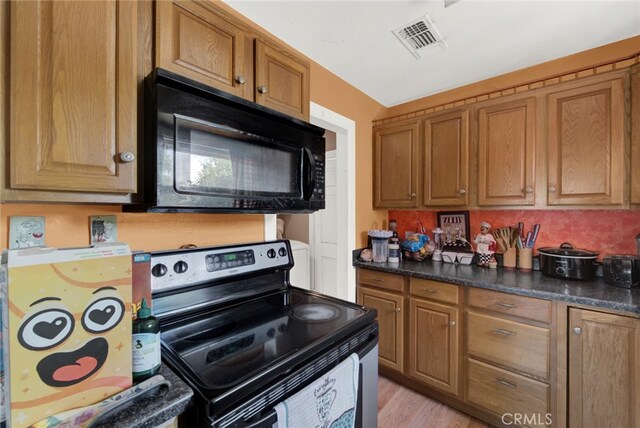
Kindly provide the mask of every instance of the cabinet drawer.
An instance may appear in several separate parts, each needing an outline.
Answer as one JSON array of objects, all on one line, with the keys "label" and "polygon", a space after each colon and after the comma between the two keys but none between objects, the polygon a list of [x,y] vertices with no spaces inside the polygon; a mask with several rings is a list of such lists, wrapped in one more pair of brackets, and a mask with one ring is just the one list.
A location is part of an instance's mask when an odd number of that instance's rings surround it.
[{"label": "cabinet drawer", "polygon": [[551,302],[549,301],[488,290],[469,287],[469,305],[490,310],[497,312],[516,316],[532,320],[546,323],[550,323],[551,317]]},{"label": "cabinet drawer", "polygon": [[549,411],[550,389],[548,384],[524,377],[519,375],[472,359],[468,359],[468,369],[467,402],[479,406],[500,417],[505,413],[526,415],[534,420],[532,424],[527,423],[526,426],[534,426],[538,423],[544,424],[546,415]]},{"label": "cabinet drawer", "polygon": [[467,341],[469,354],[534,376],[545,380],[549,380],[549,357],[550,333],[547,329],[468,311]]},{"label": "cabinet drawer", "polygon": [[458,303],[459,288],[457,285],[417,278],[410,278],[410,291],[412,295],[419,296],[433,300],[454,304]]},{"label": "cabinet drawer", "polygon": [[363,269],[358,269],[358,283],[365,284],[380,288],[402,292],[403,288],[404,280],[403,276],[376,271]]}]

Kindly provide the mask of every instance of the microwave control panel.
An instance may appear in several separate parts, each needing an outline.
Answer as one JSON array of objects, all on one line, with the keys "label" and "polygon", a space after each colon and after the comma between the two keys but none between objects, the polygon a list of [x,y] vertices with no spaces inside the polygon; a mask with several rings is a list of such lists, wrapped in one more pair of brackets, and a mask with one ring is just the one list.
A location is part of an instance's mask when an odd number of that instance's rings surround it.
[{"label": "microwave control panel", "polygon": [[325,200],[325,158],[323,155],[313,154],[315,165],[314,169],[315,181],[315,187],[313,191],[312,199],[316,199]]}]

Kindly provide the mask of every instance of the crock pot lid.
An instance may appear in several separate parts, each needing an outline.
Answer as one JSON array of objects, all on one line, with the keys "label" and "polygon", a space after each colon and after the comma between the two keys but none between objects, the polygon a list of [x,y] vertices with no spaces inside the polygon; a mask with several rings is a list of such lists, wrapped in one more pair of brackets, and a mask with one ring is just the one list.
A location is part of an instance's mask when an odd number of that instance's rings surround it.
[{"label": "crock pot lid", "polygon": [[555,247],[546,247],[538,249],[539,253],[548,255],[557,256],[563,256],[585,258],[594,258],[598,256],[598,253],[589,250],[569,248]]}]

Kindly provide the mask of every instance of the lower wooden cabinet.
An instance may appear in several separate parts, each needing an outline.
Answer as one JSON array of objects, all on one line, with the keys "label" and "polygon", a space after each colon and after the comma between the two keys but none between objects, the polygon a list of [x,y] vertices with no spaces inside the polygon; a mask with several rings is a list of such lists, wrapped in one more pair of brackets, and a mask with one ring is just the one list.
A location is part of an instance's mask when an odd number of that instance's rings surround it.
[{"label": "lower wooden cabinet", "polygon": [[458,342],[460,335],[460,317],[458,308],[452,306],[411,297],[410,302],[409,345],[409,375],[439,390],[458,396],[459,392],[459,360],[460,354]]},{"label": "lower wooden cabinet", "polygon": [[569,338],[569,427],[640,427],[640,421],[640,319],[581,309],[570,309]]},{"label": "lower wooden cabinet", "polygon": [[379,332],[379,364],[386,367],[402,372],[404,355],[403,351],[404,323],[402,318],[403,296],[369,287],[358,286],[357,297],[357,302],[362,305],[376,309],[378,314]]}]

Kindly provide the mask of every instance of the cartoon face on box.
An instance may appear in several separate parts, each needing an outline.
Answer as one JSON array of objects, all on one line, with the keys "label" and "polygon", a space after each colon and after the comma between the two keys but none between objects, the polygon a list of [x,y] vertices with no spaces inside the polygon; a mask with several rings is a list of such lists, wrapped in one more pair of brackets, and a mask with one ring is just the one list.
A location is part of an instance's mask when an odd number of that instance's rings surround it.
[{"label": "cartoon face on box", "polygon": [[15,426],[26,426],[61,411],[92,404],[131,386],[131,256],[121,256],[68,262],[35,265],[13,268],[9,274],[9,307],[11,415]]}]

